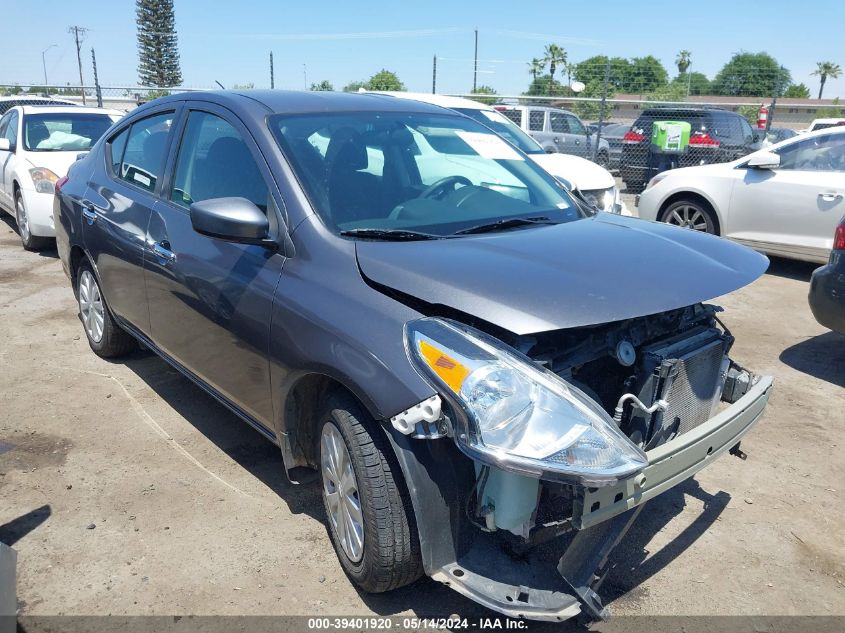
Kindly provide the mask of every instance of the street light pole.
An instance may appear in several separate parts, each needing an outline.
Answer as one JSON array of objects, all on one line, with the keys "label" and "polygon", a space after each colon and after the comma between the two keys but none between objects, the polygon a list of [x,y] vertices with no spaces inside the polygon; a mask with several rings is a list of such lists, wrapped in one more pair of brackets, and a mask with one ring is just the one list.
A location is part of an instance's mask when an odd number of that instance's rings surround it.
[{"label": "street light pole", "polygon": [[48,81],[46,67],[45,53],[52,48],[57,47],[57,44],[53,44],[48,47],[42,51],[42,63],[44,75],[44,84],[46,88]]}]

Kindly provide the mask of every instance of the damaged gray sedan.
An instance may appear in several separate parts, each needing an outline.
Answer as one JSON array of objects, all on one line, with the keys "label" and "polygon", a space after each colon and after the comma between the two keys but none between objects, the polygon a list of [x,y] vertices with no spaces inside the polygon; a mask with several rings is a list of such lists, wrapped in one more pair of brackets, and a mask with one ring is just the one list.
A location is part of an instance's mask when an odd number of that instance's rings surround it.
[{"label": "damaged gray sedan", "polygon": [[546,620],[608,617],[598,592],[619,541],[648,502],[728,452],[741,456],[740,441],[764,413],[773,379],[755,375],[729,356],[733,338],[708,300],[742,287],[766,271],[766,258],[744,247],[698,232],[595,212],[486,126],[444,109],[386,96],[259,91],[182,94],[155,100],[126,116],[58,183],[54,211],[59,253],[79,302],[81,320],[92,351],[105,357],[125,354],[140,340],[280,447],[288,477],[301,482],[317,470],[330,532],[340,563],[350,579],[367,592],[383,592],[411,583],[424,573],[483,605],[510,616]]}]

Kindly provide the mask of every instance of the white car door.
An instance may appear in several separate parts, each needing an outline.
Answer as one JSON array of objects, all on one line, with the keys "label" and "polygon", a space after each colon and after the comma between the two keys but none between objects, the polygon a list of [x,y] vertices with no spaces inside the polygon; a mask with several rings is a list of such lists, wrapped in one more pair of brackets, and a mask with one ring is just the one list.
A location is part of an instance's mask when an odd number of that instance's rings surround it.
[{"label": "white car door", "polygon": [[726,236],[772,254],[823,262],[828,259],[835,227],[845,214],[845,134],[839,133],[801,139],[776,149],[781,161],[780,167],[773,169],[737,168],[742,172],[735,181],[727,219]]},{"label": "white car door", "polygon": [[4,115],[0,122],[0,138],[4,138],[8,140],[10,145],[10,151],[0,150],[0,204],[8,209],[13,209],[12,192],[12,176],[14,168],[15,159],[15,155],[14,151],[17,138],[17,128],[18,116],[17,111],[13,110]]}]

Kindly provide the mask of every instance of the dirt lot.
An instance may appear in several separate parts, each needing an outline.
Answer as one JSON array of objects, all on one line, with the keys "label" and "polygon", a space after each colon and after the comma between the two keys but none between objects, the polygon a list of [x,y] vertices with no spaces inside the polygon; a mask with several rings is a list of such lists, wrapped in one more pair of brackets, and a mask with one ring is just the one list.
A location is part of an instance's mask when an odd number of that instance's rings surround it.
[{"label": "dirt lot", "polygon": [[[341,571],[325,531],[317,486],[290,486],[284,479],[279,451],[156,357],[142,351],[121,362],[104,362],[88,350],[69,284],[54,253],[25,253],[8,219],[0,225],[0,479],[0,539],[18,550],[18,595],[22,614],[362,614],[477,615],[484,610],[427,578],[386,596],[359,595]],[[768,414],[743,444],[748,461],[726,456],[688,482],[649,505],[616,555],[617,564],[603,590],[614,614],[845,614],[845,337],[825,331],[813,320],[805,300],[812,266],[775,260],[768,274],[749,287],[719,301],[727,310],[723,318],[738,339],[732,356],[749,367],[777,378]]]}]

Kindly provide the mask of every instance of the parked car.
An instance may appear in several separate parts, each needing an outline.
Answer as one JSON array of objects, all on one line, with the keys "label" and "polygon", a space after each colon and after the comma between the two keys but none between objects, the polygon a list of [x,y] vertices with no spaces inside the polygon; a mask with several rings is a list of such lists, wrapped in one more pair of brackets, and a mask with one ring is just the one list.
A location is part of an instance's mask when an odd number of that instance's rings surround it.
[{"label": "parked car", "polygon": [[623,142],[625,135],[630,129],[631,126],[627,124],[615,123],[602,128],[601,138],[608,143],[609,151],[608,169],[614,170],[618,170],[621,165]]},{"label": "parked car", "polygon": [[764,135],[762,130],[753,128],[744,117],[729,111],[713,108],[650,108],[641,113],[624,137],[621,164],[621,176],[630,192],[641,192],[652,176],[648,170],[653,121],[684,121],[690,123],[691,129],[688,149],[679,157],[680,167],[730,162],[761,148]]},{"label": "parked car", "polygon": [[769,254],[812,262],[827,263],[831,251],[834,228],[845,211],[845,128],[833,128],[797,136],[731,163],[679,169],[661,173],[650,182],[648,188],[639,198],[639,217],[661,221],[727,237]]},{"label": "parked car", "polygon": [[76,106],[77,104],[70,101],[48,97],[44,97],[33,95],[20,94],[11,96],[0,96],[0,116],[4,114],[11,108],[18,105],[29,105],[52,106],[65,105]]},{"label": "parked car", "polygon": [[589,160],[572,155],[556,153],[546,153],[536,140],[526,133],[510,119],[506,117],[492,107],[469,99],[426,93],[394,92],[381,92],[400,98],[411,99],[451,109],[475,120],[489,128],[522,151],[548,172],[571,189],[577,191],[587,203],[603,211],[631,215],[621,197],[613,175],[606,169]]},{"label": "parked car", "polygon": [[28,250],[39,250],[48,247],[55,233],[52,214],[54,186],[81,152],[87,151],[122,113],[116,111],[70,106],[19,105],[10,108],[0,120],[0,210],[15,216],[22,245]]},{"label": "parked car", "polygon": [[799,132],[788,128],[779,128],[773,127],[765,132],[765,137],[762,143],[762,147],[767,147],[796,136]]},{"label": "parked car", "polygon": [[[592,160],[595,139],[578,116],[571,112],[556,108],[540,106],[519,106],[495,105],[495,109],[501,112],[537,140],[546,152],[557,152],[573,155]],[[609,164],[609,146],[605,140],[599,143],[596,162],[604,168]]]},{"label": "parked car", "polygon": [[809,294],[809,302],[812,312],[818,323],[834,331],[845,334],[845,216],[836,227],[830,258],[828,264],[815,270],[811,278]]},{"label": "parked car", "polygon": [[765,271],[767,259],[747,248],[707,235],[586,209],[522,152],[473,119],[432,105],[382,95],[270,91],[182,93],[154,100],[130,113],[57,183],[54,209],[59,255],[77,296],[84,333],[96,355],[116,358],[141,341],[279,446],[292,479],[306,468],[317,469],[331,538],[343,570],[363,591],[382,592],[408,584],[424,573],[492,609],[514,617],[559,621],[582,612],[591,619],[608,616],[596,592],[613,549],[646,503],[734,448],[763,414],[773,382],[741,368],[727,356],[733,341],[705,300],[745,286]]},{"label": "parked car", "polygon": [[814,119],[806,131],[809,132],[830,128],[830,127],[845,126],[845,117],[838,117],[836,118],[820,118]]}]

